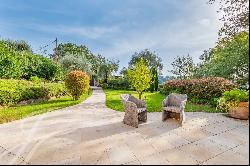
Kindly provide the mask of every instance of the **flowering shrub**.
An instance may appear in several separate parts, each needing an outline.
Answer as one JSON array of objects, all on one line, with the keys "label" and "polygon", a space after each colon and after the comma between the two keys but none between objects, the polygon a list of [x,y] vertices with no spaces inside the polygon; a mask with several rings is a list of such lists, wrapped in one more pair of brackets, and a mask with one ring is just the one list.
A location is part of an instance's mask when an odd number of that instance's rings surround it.
[{"label": "flowering shrub", "polygon": [[90,80],[89,76],[85,73],[84,72],[75,70],[76,71],[72,71],[69,73],[68,74],[65,79],[65,83],[66,87],[72,96],[74,100],[80,99],[78,98],[84,93],[88,92],[90,85]]},{"label": "flowering shrub", "polygon": [[197,79],[181,80],[173,80],[167,81],[163,87],[160,92],[167,95],[171,93],[183,93],[188,95],[189,99],[194,102],[197,103],[206,103],[215,104],[214,98],[220,98],[224,91],[230,90],[236,87],[237,86],[230,81],[226,79],[219,77],[208,77],[206,78]]}]

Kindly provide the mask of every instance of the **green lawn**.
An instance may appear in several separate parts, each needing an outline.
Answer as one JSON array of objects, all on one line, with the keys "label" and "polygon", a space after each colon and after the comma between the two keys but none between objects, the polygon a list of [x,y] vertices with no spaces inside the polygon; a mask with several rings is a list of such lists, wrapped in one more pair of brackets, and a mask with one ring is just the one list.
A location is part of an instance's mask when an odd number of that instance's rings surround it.
[{"label": "green lawn", "polygon": [[65,97],[60,98],[47,101],[39,103],[29,104],[31,105],[18,106],[14,106],[0,109],[0,124],[3,123],[9,122],[15,120],[21,119],[27,117],[40,114],[47,112],[53,111],[59,109],[77,104],[83,101],[87,98],[92,94],[92,91],[89,92],[91,93],[82,95],[80,99],[78,100],[72,100],[72,97],[67,96]]},{"label": "green lawn", "polygon": [[[122,103],[120,97],[121,94],[131,94],[138,98],[138,94],[134,91],[119,90],[115,90],[107,89],[105,91],[104,89],[106,96],[106,106],[110,108],[119,111],[123,111],[123,108]],[[151,93],[149,92],[145,92],[142,97],[143,99],[147,99],[146,100],[147,107],[149,112],[154,112],[161,111],[162,106],[162,102],[165,97],[165,95],[163,95],[158,92]],[[185,111],[190,112],[200,111],[211,112],[218,112],[215,108],[209,105],[200,105],[188,102],[187,103],[185,110]]]}]

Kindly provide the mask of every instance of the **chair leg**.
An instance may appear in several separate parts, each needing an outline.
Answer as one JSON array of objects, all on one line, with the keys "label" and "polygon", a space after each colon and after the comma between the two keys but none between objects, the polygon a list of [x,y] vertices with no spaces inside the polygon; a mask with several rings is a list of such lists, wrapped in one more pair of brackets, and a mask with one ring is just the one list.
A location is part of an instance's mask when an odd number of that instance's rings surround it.
[{"label": "chair leg", "polygon": [[169,112],[164,110],[162,112],[162,121],[164,121],[170,117]]},{"label": "chair leg", "polygon": [[182,126],[185,121],[185,114],[184,113],[180,113],[180,122]]},{"label": "chair leg", "polygon": [[182,119],[181,118],[181,117],[180,113],[175,113],[174,111],[174,118],[178,120]]},{"label": "chair leg", "polygon": [[164,110],[162,110],[162,121],[165,121],[166,117],[166,115],[164,114],[166,114]]},{"label": "chair leg", "polygon": [[138,114],[139,122],[147,122],[147,111],[143,111],[145,112],[142,112]]}]

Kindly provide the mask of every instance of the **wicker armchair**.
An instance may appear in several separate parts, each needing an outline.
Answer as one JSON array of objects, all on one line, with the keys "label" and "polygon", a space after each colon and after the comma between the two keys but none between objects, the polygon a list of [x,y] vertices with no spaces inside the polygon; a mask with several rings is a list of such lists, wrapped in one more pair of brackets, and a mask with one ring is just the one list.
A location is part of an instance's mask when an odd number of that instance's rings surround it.
[{"label": "wicker armchair", "polygon": [[138,99],[133,96],[129,94],[124,94],[120,96],[125,110],[125,115],[123,121],[123,123],[134,127],[138,128],[139,123],[142,122],[146,122],[147,120],[147,113],[146,104],[144,100],[142,100]]},{"label": "wicker armchair", "polygon": [[162,103],[163,108],[162,113],[162,121],[164,121],[169,118],[172,118],[179,119],[182,125],[185,120],[185,115],[184,110],[186,103],[187,99],[187,95],[185,94],[180,94],[172,93],[165,98]]}]

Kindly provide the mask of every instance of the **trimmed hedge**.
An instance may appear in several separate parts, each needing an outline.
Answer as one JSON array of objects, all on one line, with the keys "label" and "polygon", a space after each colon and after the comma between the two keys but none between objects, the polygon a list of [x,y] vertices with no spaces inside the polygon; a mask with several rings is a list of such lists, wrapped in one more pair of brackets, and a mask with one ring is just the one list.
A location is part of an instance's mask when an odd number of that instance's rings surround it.
[{"label": "trimmed hedge", "polygon": [[195,103],[202,104],[208,103],[214,105],[218,104],[217,103],[217,99],[222,96],[223,92],[230,90],[238,86],[234,84],[230,81],[226,79],[219,77],[209,77],[205,78],[198,79],[180,80],[171,80],[166,82],[164,86],[160,88],[160,92],[166,95],[170,94],[171,93],[182,93],[187,94],[190,100]]},{"label": "trimmed hedge", "polygon": [[75,100],[79,99],[82,94],[88,92],[88,91],[90,87],[90,78],[85,72],[74,70],[76,71],[70,71],[72,72],[68,73],[65,79],[65,83],[66,87],[73,98]]},{"label": "trimmed hedge", "polygon": [[123,90],[127,90],[131,89],[130,84],[128,80],[129,79],[121,78],[113,78],[111,79],[110,79],[106,82],[108,83],[105,83],[101,84],[102,88],[107,89]]},{"label": "trimmed hedge", "polygon": [[0,105],[12,105],[17,103],[21,101],[32,99],[37,99],[41,98],[48,99],[52,97],[58,97],[56,98],[63,96],[67,94],[66,89],[63,82],[59,83],[44,83],[46,82],[35,83],[31,81],[22,80],[6,79],[0,79]]}]

